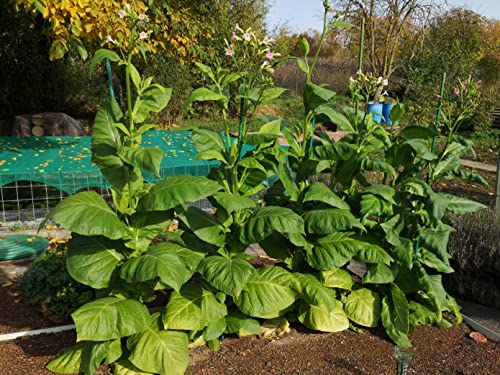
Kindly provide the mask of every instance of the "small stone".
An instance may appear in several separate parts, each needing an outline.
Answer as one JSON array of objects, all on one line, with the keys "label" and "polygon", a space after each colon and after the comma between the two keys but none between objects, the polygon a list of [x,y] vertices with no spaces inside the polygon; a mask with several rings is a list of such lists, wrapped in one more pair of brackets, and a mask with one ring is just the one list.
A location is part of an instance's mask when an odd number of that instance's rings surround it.
[{"label": "small stone", "polygon": [[487,338],[482,334],[478,332],[471,332],[468,336],[476,342],[479,343],[485,343],[487,342]]}]

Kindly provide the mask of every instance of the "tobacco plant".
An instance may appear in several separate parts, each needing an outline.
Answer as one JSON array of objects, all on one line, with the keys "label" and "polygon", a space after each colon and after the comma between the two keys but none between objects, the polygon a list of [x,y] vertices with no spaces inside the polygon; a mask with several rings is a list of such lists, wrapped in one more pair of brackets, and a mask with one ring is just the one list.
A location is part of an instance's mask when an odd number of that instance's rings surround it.
[{"label": "tobacco plant", "polygon": [[[457,303],[443,290],[440,273],[452,272],[446,246],[452,229],[445,213],[470,213],[483,207],[476,202],[433,191],[431,184],[440,178],[462,173],[452,158],[457,147],[452,141],[438,154],[430,146],[434,130],[410,125],[396,134],[373,121],[372,115],[353,107],[338,108],[334,103],[336,93],[310,81],[319,51],[310,59],[307,41],[299,42],[303,57],[296,60],[306,76],[304,95],[304,121],[290,124],[274,118],[250,134],[247,117],[257,106],[280,96],[284,90],[271,87],[263,75],[269,74],[270,44],[242,34],[239,43],[254,42],[256,56],[269,63],[250,67],[238,72],[197,64],[213,84],[194,91],[189,101],[215,101],[226,119],[233,85],[239,84],[240,133],[232,139],[227,125],[224,134],[208,129],[193,130],[193,140],[199,152],[196,159],[220,161],[207,177],[175,176],[151,185],[143,182],[142,170],[158,174],[163,153],[157,149],[140,147],[141,135],[152,126],[144,125],[148,113],[160,111],[167,103],[171,92],[141,76],[132,64],[133,47],[123,56],[108,50],[97,51],[92,66],[107,58],[124,66],[128,100],[125,112],[112,98],[96,115],[92,144],[93,159],[111,185],[112,207],[94,192],[80,193],[61,202],[48,216],[73,232],[66,265],[72,278],[97,290],[99,297],[71,314],[77,327],[77,345],[64,351],[47,366],[51,371],[93,373],[101,363],[114,364],[114,374],[183,374],[187,367],[189,342],[204,342],[216,350],[223,334],[258,334],[262,319],[297,320],[313,330],[333,332],[357,326],[373,327],[381,323],[396,345],[411,346],[407,334],[418,324],[434,324],[444,327],[452,324],[442,312],[451,311],[461,320]],[[154,237],[166,230],[175,216],[183,232],[183,246],[170,242],[149,246]],[[261,268],[254,267],[244,249],[258,242],[278,264]],[[336,143],[323,133],[314,138],[314,124],[329,120],[347,134]],[[324,28],[320,48],[329,27],[348,27],[324,0]],[[153,300],[160,289],[169,296],[165,306],[149,311],[146,303]],[[211,213],[185,204],[207,197],[215,208]],[[398,103],[390,113],[396,126],[404,114],[404,107]],[[328,182],[311,181],[318,174],[328,175]],[[236,45],[228,45],[228,57],[237,52]],[[145,34],[132,33],[134,45]],[[280,132],[290,146],[280,146]],[[128,8],[132,24],[139,18]]]}]

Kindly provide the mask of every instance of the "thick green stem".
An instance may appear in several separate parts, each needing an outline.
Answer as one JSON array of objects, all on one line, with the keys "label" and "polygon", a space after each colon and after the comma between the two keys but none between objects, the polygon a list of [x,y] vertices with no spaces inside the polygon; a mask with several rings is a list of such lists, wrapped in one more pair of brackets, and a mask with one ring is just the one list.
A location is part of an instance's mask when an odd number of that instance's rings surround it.
[{"label": "thick green stem", "polygon": [[314,69],[314,67],[318,60],[320,52],[325,41],[326,34],[328,29],[327,26],[327,19],[328,9],[325,7],[324,15],[323,20],[323,29],[319,44],[307,75],[307,83],[311,83],[311,76]]},{"label": "thick green stem", "polygon": [[132,54],[133,53],[129,52],[127,61],[126,70],[126,77],[125,75],[126,83],[127,107],[127,115],[129,122],[129,128],[132,135],[134,127],[133,121],[132,102],[131,87],[130,66],[132,62]]}]

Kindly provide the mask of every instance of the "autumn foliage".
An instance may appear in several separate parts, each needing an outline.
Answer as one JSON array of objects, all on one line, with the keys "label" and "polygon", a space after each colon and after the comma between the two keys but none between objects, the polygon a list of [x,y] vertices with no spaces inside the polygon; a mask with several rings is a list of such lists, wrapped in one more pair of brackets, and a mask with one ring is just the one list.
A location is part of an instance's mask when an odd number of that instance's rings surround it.
[{"label": "autumn foliage", "polygon": [[115,39],[124,41],[129,40],[131,30],[125,19],[119,17],[119,12],[129,2],[137,14],[147,14],[150,21],[149,26],[152,32],[148,41],[148,46],[151,51],[162,49],[174,53],[181,58],[185,58],[193,52],[194,37],[193,30],[197,30],[189,22],[194,22],[187,9],[174,5],[175,1],[139,0],[135,1],[117,0],[11,0],[18,9],[41,15],[50,25],[45,31],[52,40],[50,55],[51,60],[61,59],[69,50],[77,50],[82,58],[87,58],[88,50],[92,51],[96,48],[103,45],[108,35]]}]

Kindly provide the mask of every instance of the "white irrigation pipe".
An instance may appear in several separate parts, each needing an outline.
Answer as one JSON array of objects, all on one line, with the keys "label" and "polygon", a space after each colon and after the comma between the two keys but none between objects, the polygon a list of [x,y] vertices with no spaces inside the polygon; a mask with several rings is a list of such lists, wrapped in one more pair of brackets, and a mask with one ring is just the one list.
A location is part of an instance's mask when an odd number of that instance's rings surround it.
[{"label": "white irrigation pipe", "polygon": [[34,330],[17,332],[5,334],[0,335],[0,342],[4,341],[8,341],[16,339],[20,337],[31,336],[37,335],[44,334],[56,333],[75,329],[75,325],[64,325],[66,326],[61,326]]}]

